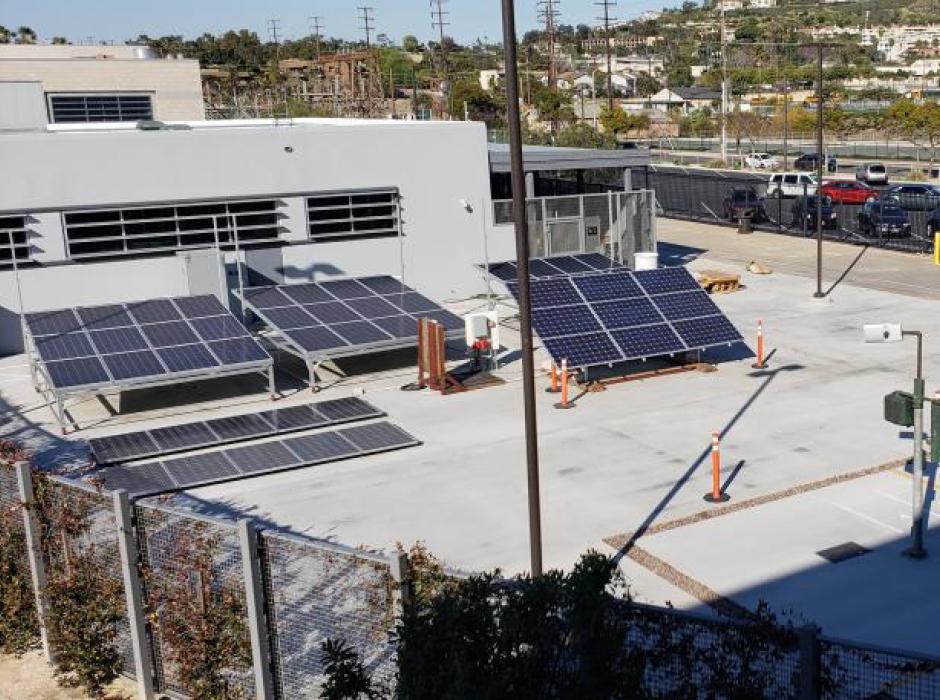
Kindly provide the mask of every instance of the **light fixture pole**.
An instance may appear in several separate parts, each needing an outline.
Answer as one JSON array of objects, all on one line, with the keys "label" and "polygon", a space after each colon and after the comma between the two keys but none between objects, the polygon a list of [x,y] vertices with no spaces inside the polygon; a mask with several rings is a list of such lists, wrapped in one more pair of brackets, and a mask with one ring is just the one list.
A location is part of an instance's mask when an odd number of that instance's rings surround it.
[{"label": "light fixture pole", "polygon": [[816,244],[817,252],[816,277],[817,287],[813,295],[816,299],[825,297],[822,287],[822,190],[824,161],[823,144],[823,46],[820,42],[817,46],[818,51],[817,60],[817,157],[816,213]]},{"label": "light fixture pole", "polygon": [[526,446],[531,575],[539,578],[542,574],[542,552],[539,472],[534,375],[534,367],[529,280],[529,245],[526,212],[525,180],[522,151],[515,21],[513,0],[502,0],[503,41],[507,99],[507,118],[510,145],[511,181],[516,247],[524,404],[524,423]]},{"label": "light fixture pole", "polygon": [[912,469],[913,484],[912,501],[912,546],[904,552],[911,558],[924,558],[927,553],[924,547],[923,519],[924,515],[923,476],[923,411],[925,383],[922,374],[922,333],[918,331],[902,331],[902,337],[915,337],[917,344],[916,375],[915,373],[913,392],[914,451]]}]

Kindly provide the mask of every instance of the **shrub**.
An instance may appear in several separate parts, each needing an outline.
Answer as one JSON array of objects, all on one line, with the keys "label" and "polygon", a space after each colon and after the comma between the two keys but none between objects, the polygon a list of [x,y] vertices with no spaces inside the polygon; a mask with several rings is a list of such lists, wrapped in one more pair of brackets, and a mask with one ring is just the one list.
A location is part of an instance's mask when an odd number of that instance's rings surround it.
[{"label": "shrub", "polygon": [[343,641],[327,640],[321,647],[321,660],[324,665],[325,673],[327,679],[321,691],[320,697],[324,700],[343,700],[378,699],[380,694],[366,672],[356,652]]}]

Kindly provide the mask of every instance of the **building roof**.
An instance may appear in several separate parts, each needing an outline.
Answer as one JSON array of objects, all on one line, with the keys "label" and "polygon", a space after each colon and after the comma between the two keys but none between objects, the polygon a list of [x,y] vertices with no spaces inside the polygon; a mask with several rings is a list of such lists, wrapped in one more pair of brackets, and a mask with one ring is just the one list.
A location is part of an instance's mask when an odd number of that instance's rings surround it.
[{"label": "building roof", "polygon": [[679,87],[670,90],[685,100],[717,100],[721,98],[721,93],[702,86],[692,86],[688,87]]},{"label": "building roof", "polygon": [[[524,171],[537,171],[580,170],[607,168],[624,168],[648,165],[650,161],[648,149],[632,149],[624,150],[569,148],[546,146],[523,146]],[[507,173],[511,170],[509,148],[508,144],[489,144],[490,171],[496,173]]]}]

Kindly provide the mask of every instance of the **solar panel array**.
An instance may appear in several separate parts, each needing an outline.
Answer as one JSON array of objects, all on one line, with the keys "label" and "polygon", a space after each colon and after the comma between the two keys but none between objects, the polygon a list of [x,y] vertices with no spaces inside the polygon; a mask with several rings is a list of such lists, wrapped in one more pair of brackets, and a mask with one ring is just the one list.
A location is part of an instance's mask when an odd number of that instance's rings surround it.
[{"label": "solar panel array", "polygon": [[424,317],[431,318],[441,323],[449,335],[463,334],[464,322],[458,317],[389,275],[311,283],[257,287],[244,290],[244,300],[247,306],[271,328],[280,332],[298,351],[314,357],[339,357],[368,349],[381,350],[407,346],[416,342],[418,319]]},{"label": "solar panel array", "polygon": [[349,397],[315,403],[187,423],[88,440],[89,446],[98,464],[112,464],[183,451],[200,449],[253,438],[258,438],[312,428],[319,428],[384,416],[384,412],[358,397]]},{"label": "solar panel array", "polygon": [[399,427],[388,422],[382,421],[358,426],[256,444],[251,444],[210,452],[145,463],[133,466],[116,466],[107,468],[102,472],[106,489],[115,490],[122,489],[137,497],[186,489],[225,481],[325,463],[419,445],[420,441]]},{"label": "solar panel array", "polygon": [[178,375],[210,374],[215,371],[272,364],[271,357],[236,318],[214,296],[206,295],[77,308],[26,314],[25,321],[52,388],[68,390],[126,385],[145,380],[158,381]]},{"label": "solar panel array", "polygon": [[[742,337],[687,269],[681,267],[632,272],[626,271],[531,280],[532,325],[548,352],[557,363],[566,360],[571,367],[585,367],[674,354],[742,341]],[[518,298],[517,284],[507,282],[507,288]]]},{"label": "solar panel array", "polygon": [[[537,279],[580,274],[611,271],[623,271],[628,269],[621,264],[599,253],[587,253],[573,255],[555,256],[544,258],[534,258],[529,261],[529,278]],[[517,264],[513,262],[507,262],[489,263],[489,272],[495,277],[506,282],[516,280],[518,275]]]}]

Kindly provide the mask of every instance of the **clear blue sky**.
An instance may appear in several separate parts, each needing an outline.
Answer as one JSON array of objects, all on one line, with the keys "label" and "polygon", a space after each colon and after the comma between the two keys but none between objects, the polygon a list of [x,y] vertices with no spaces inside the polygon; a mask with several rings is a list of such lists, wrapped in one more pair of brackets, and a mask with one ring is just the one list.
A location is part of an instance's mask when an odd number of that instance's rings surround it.
[{"label": "clear blue sky", "polygon": [[[276,2],[255,0],[0,0],[0,24],[12,28],[22,25],[32,26],[43,40],[62,34],[74,42],[88,39],[123,41],[144,33],[154,36],[177,34],[192,37],[205,32],[217,33],[230,28],[249,28],[265,38],[267,18],[279,18],[285,38],[295,38],[307,34],[308,16],[322,15],[326,35],[353,39],[361,36],[356,7],[362,5],[373,6],[377,32],[384,33],[397,40],[409,32],[423,40],[432,37],[429,0],[281,0]],[[500,0],[449,0],[447,6],[452,24],[448,32],[459,41],[470,41],[481,35],[497,41],[501,35]],[[567,24],[593,24],[597,11],[592,0],[560,0],[561,22]],[[621,0],[614,13],[621,18],[630,18],[645,10],[681,4],[680,0]],[[517,26],[520,35],[535,25],[535,0],[516,0]]]}]

